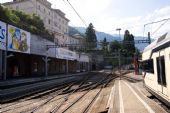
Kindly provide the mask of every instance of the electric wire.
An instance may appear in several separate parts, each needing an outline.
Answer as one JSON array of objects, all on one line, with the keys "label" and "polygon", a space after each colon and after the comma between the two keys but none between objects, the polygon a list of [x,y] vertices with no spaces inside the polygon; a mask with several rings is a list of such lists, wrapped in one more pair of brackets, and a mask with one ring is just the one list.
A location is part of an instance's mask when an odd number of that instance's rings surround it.
[{"label": "electric wire", "polygon": [[144,40],[145,27],[149,25],[159,23],[164,21],[166,22],[162,23],[152,34],[152,36],[164,25],[166,24],[164,23],[166,23],[170,20],[170,16],[169,18],[167,18],[160,20],[152,22],[151,22],[144,24],[143,37]]},{"label": "electric wire", "polygon": [[[67,0],[68,3],[72,9],[73,9],[77,16],[78,16],[85,26],[86,28],[87,26],[87,25],[85,21],[80,15],[77,11],[69,1],[70,0]],[[64,0],[62,1],[66,2]]]},{"label": "electric wire", "polygon": [[151,35],[153,36],[160,28],[166,24],[169,20],[167,20],[159,26]]}]

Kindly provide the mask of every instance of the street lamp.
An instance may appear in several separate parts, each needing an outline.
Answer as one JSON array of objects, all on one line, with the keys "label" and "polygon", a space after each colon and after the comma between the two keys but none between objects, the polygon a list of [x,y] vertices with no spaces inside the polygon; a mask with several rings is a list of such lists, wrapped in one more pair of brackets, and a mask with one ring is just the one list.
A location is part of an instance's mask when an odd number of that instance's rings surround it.
[{"label": "street lamp", "polygon": [[116,31],[119,31],[119,38],[121,39],[120,33],[121,29],[122,28],[117,28]]},{"label": "street lamp", "polygon": [[[120,48],[118,51],[119,57],[118,55],[119,66],[120,78],[121,80],[121,74],[122,76],[121,71],[121,59]],[[122,28],[117,28],[116,31],[119,31],[119,38],[121,39],[120,33],[121,29]]]}]

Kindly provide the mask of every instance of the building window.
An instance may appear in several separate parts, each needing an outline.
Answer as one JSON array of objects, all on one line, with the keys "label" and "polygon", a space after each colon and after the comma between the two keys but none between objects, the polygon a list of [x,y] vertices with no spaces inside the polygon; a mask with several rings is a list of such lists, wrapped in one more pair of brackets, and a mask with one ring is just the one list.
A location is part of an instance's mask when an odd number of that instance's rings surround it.
[{"label": "building window", "polygon": [[50,20],[49,18],[48,21],[49,25],[51,21]]},{"label": "building window", "polygon": [[144,72],[153,73],[154,73],[154,67],[152,66],[154,66],[153,62],[154,64],[153,59],[148,59],[150,60],[146,60],[142,62],[142,68]]},{"label": "building window", "polygon": [[39,10],[41,10],[40,5],[38,7]]},{"label": "building window", "polygon": [[16,6],[16,10],[20,9],[19,8],[19,6]]},{"label": "building window", "polygon": [[166,78],[165,67],[165,63],[164,56],[160,56],[162,57],[158,57],[156,58],[157,66],[157,80],[159,84],[166,86]]},{"label": "building window", "polygon": [[57,28],[57,23],[55,23],[54,24]]},{"label": "building window", "polygon": [[46,13],[45,7],[44,9],[44,13]]},{"label": "building window", "polygon": [[49,14],[50,16],[50,11]]}]

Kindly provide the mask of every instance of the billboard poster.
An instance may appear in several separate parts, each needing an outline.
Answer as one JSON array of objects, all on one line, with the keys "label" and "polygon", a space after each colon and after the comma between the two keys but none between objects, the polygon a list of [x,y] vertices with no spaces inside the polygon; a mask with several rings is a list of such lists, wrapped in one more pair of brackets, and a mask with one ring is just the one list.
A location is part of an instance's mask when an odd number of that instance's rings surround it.
[{"label": "billboard poster", "polygon": [[62,48],[56,48],[56,57],[62,59],[72,60],[76,60],[77,58],[76,57],[76,53],[72,51]]},{"label": "billboard poster", "polygon": [[6,31],[7,33],[6,28],[6,23],[0,21],[0,49],[2,50],[6,50]]},{"label": "billboard poster", "polygon": [[11,25],[8,25],[8,50],[11,51],[26,53],[30,53],[30,33],[19,28],[15,27]]}]

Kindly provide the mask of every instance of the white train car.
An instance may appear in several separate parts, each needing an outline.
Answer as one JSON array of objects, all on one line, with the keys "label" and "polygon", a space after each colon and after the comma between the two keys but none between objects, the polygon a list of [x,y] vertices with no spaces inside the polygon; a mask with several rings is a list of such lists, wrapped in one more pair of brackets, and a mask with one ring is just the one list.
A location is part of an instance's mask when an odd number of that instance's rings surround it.
[{"label": "white train car", "polygon": [[144,80],[144,84],[148,91],[150,92],[163,102],[168,106],[170,107],[170,32],[165,34],[156,40],[145,48],[142,55],[142,63]]}]

